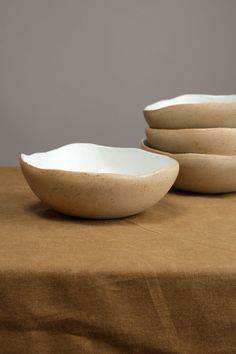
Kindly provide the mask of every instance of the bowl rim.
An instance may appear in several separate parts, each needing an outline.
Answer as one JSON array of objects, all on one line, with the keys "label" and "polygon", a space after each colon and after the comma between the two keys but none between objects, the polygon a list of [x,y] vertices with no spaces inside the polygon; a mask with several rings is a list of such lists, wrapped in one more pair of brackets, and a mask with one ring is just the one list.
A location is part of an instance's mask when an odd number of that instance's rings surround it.
[{"label": "bowl rim", "polygon": [[[152,112],[159,110],[175,107],[184,106],[189,105],[187,106],[194,105],[200,106],[204,105],[231,104],[236,104],[236,94],[219,95],[203,94],[181,94],[183,95],[176,96],[171,98],[159,100],[151,104],[146,105],[143,110],[143,113]],[[192,100],[197,99],[198,96],[199,100],[200,101],[187,102],[187,100],[192,98]],[[186,102],[182,102],[180,101],[185,98]]]},{"label": "bowl rim", "polygon": [[168,157],[169,155],[175,159],[175,155],[177,157],[185,157],[189,156],[195,158],[195,157],[200,158],[209,158],[207,159],[215,158],[213,159],[235,160],[236,163],[236,155],[227,155],[211,154],[191,153],[192,152],[180,153],[172,153],[165,151],[164,151],[150,147],[147,143],[147,139],[146,138],[142,138],[140,143],[141,147],[143,146],[147,147],[149,152],[157,154],[162,154],[163,152],[163,155]]},{"label": "bowl rim", "polygon": [[165,171],[174,167],[179,167],[179,163],[173,158],[169,156],[161,155],[162,154],[157,155],[157,159],[162,160],[169,161],[168,165],[161,167],[157,168],[156,166],[149,172],[132,174],[115,172],[83,171],[84,170],[78,171],[59,168],[45,168],[37,166],[26,159],[32,157],[33,155],[46,154],[53,151],[57,151],[66,147],[74,145],[92,146],[97,148],[113,150],[113,151],[117,150],[122,150],[135,151],[139,154],[143,154],[143,156],[151,153],[140,148],[128,147],[116,147],[96,144],[90,143],[72,143],[70,144],[66,144],[50,150],[46,151],[33,153],[28,155],[23,153],[20,156],[20,164],[22,168],[25,165],[36,170],[37,171],[41,171],[51,173],[56,173],[71,174],[91,176],[98,176],[118,178],[127,178],[132,179],[143,178],[153,176],[160,173],[160,172]]},{"label": "bowl rim", "polygon": [[147,132],[147,130],[152,131],[160,131],[158,132],[164,131],[179,132],[177,131],[194,132],[199,132],[199,133],[203,131],[215,132],[219,132],[223,130],[223,131],[227,132],[232,131],[236,134],[236,127],[231,127],[233,128],[227,127],[214,127],[196,128],[170,128],[155,128],[147,126],[145,129]]}]

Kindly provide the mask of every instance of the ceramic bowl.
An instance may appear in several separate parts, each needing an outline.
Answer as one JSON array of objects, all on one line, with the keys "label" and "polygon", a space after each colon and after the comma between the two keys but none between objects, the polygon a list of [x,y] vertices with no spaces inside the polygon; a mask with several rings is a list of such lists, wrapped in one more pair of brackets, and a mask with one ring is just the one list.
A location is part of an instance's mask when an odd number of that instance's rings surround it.
[{"label": "ceramic bowl", "polygon": [[62,213],[87,218],[115,218],[127,216],[138,213],[152,206],[166,194],[173,184],[177,176],[179,167],[177,162],[169,157],[156,155],[134,148],[116,148],[82,143],[66,145],[51,151],[29,155],[21,154],[21,167],[24,175],[33,192],[48,206]]},{"label": "ceramic bowl", "polygon": [[226,127],[236,127],[236,95],[215,96],[211,95],[184,95],[171,99],[159,101],[144,108],[143,114],[150,128],[166,128],[170,129],[181,128],[203,128]]},{"label": "ceramic bowl", "polygon": [[192,153],[209,154],[232,155],[236,154],[236,128],[214,128],[180,129],[160,129],[146,128],[146,134],[149,147],[150,146],[167,152],[176,153]]},{"label": "ceramic bowl", "polygon": [[197,154],[192,153],[178,154],[173,154],[155,149],[148,146],[145,138],[141,142],[141,148],[152,153],[160,154],[174,158],[179,162],[180,168],[179,174],[174,185],[176,188],[187,191],[202,193],[221,193],[236,192],[236,155],[229,156],[221,155]]}]

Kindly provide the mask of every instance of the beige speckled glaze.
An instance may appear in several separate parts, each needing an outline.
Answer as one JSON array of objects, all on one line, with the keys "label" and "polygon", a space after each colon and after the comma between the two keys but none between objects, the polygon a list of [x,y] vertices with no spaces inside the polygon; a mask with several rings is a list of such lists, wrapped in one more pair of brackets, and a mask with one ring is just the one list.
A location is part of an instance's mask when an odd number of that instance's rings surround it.
[{"label": "beige speckled glaze", "polygon": [[[173,184],[177,176],[179,168],[178,164],[174,159],[163,160],[153,159],[151,153],[139,154],[143,150],[130,148],[112,148],[89,144],[73,144],[45,153],[34,154],[29,156],[21,155],[21,168],[26,179],[33,192],[48,206],[62,213],[74,216],[89,218],[115,218],[127,216],[138,213],[150,207],[160,200],[168,191]],[[84,159],[83,164],[86,171],[76,171],[82,167],[75,166],[80,159]],[[121,156],[123,156],[127,163],[124,169],[125,174],[121,174],[123,166]],[[70,159],[70,154],[75,154],[74,162],[68,164],[67,160]],[[111,153],[107,161],[106,156],[107,152]],[[100,172],[98,163],[102,164]],[[60,154],[62,157],[63,163],[60,162]],[[50,154],[55,154],[49,158]]]},{"label": "beige speckled glaze", "polygon": [[236,192],[236,155],[232,156],[188,153],[184,154],[173,154],[152,148],[147,145],[147,142],[144,138],[141,142],[141,148],[147,151],[168,156],[177,160],[180,165],[180,170],[174,186],[179,189],[193,192],[204,193],[221,193]]},{"label": "beige speckled glaze", "polygon": [[150,146],[167,152],[176,153],[193,153],[208,154],[231,155],[236,154],[236,128],[207,128],[199,129],[201,128],[193,129],[160,129],[146,128],[146,134],[149,147]]},{"label": "beige speckled glaze", "polygon": [[143,112],[145,118],[150,128],[165,128],[169,129],[188,128],[197,128],[232,127],[236,127],[236,95],[217,96],[209,95],[183,95],[172,99],[160,101],[146,107]]}]

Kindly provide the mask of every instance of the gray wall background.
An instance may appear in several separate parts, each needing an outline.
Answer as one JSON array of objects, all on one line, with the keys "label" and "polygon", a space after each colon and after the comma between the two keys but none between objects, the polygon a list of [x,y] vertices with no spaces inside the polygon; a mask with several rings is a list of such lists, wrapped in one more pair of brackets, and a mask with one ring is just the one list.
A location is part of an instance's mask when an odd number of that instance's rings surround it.
[{"label": "gray wall background", "polygon": [[143,107],[160,99],[171,97],[184,93],[202,93],[223,94],[236,93],[236,0],[0,0],[0,164],[10,165],[17,164],[21,152],[29,153],[47,150],[70,142],[92,142],[106,145],[121,146],[138,146],[140,138],[144,135],[145,123],[142,114]]}]

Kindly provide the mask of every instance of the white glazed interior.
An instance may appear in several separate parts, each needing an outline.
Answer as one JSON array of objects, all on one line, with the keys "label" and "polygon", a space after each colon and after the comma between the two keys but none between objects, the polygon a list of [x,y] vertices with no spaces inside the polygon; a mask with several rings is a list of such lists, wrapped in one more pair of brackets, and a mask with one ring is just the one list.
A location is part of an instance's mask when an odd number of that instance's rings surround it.
[{"label": "white glazed interior", "polygon": [[157,110],[163,108],[175,105],[188,104],[192,104],[213,103],[226,103],[235,102],[236,104],[236,95],[209,95],[189,94],[185,94],[171,99],[163,100],[157,102],[150,105],[146,106],[144,110],[147,111]]},{"label": "white glazed interior", "polygon": [[34,167],[42,169],[59,170],[75,172],[100,173],[109,173],[127,175],[133,176],[138,175],[145,175],[174,165],[177,163],[175,160],[165,156],[154,154],[135,148],[120,148],[103,146],[92,144],[76,143],[63,146],[59,148],[46,152],[36,153],[29,155],[21,154],[21,159],[26,163]]}]

